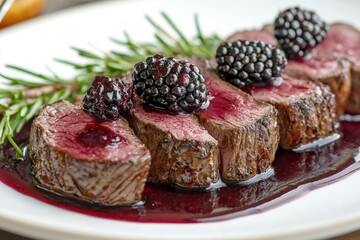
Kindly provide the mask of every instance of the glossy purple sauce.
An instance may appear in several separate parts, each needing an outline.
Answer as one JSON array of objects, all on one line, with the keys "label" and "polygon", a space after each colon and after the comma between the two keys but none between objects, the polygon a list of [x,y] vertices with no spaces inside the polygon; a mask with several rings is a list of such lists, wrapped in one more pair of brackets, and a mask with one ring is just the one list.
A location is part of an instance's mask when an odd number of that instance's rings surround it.
[{"label": "glossy purple sauce", "polygon": [[[360,168],[360,163],[355,161],[355,156],[359,154],[360,138],[360,122],[342,122],[339,131],[344,136],[340,139],[325,146],[308,150],[300,153],[278,150],[274,164],[274,175],[266,179],[247,186],[236,185],[200,192],[186,192],[166,186],[158,186],[147,183],[143,196],[143,201],[135,206],[129,207],[113,207],[109,208],[92,205],[68,199],[39,190],[32,185],[29,170],[29,158],[22,162],[12,160],[15,153],[6,145],[0,147],[0,181],[21,193],[57,207],[92,216],[117,220],[141,222],[174,223],[185,223],[204,222],[225,220],[265,211],[271,208],[301,196],[312,190],[334,182],[346,176]],[[17,140],[27,143],[29,127],[27,126]]]},{"label": "glossy purple sauce", "polygon": [[125,139],[107,127],[97,124],[88,124],[83,131],[79,132],[79,133],[76,137],[77,142],[78,142],[85,146],[86,147],[100,147],[98,148],[107,147],[116,147],[120,144],[126,141],[125,140]]}]

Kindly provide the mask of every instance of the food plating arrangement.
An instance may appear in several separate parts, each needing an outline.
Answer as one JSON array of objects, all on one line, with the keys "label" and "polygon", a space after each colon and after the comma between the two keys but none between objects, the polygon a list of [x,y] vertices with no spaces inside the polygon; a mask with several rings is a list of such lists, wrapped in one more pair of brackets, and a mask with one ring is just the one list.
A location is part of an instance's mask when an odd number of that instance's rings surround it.
[{"label": "food plating arrangement", "polygon": [[126,51],[113,51],[100,55],[78,48],[73,49],[89,63],[83,64],[61,59],[56,60],[73,67],[79,72],[72,80],[66,80],[53,73],[49,75],[37,73],[21,67],[9,65],[11,69],[39,80],[33,81],[1,74],[5,87],[0,90],[0,181],[26,195],[55,206],[87,215],[110,219],[138,222],[173,223],[191,223],[220,221],[253,214],[292,200],[307,191],[335,182],[359,169],[360,124],[356,119],[360,112],[360,32],[351,25],[343,23],[327,24],[315,12],[297,7],[282,10],[272,23],[261,28],[236,32],[224,39],[216,35],[206,36],[202,34],[197,15],[194,20],[198,36],[193,40],[187,39],[166,13],[162,13],[163,18],[179,36],[173,37],[147,15],[146,19],[156,30],[157,43],[134,43],[126,33],[124,41],[112,39]]}]

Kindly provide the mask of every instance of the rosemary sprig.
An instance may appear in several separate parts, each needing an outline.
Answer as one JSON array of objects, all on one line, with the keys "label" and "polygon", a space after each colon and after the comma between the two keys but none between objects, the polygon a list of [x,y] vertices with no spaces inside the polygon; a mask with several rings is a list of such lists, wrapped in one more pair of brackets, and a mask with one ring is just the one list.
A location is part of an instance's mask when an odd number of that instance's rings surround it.
[{"label": "rosemary sprig", "polygon": [[127,51],[112,50],[106,53],[98,53],[78,48],[72,48],[80,56],[90,61],[86,64],[80,64],[68,60],[56,59],[56,61],[69,65],[88,74],[92,73],[110,76],[119,76],[131,70],[136,63],[143,60],[148,56],[159,53],[168,56],[195,56],[205,58],[212,58],[216,48],[222,40],[218,35],[205,36],[202,32],[197,14],[194,18],[196,32],[196,36],[192,39],[187,39],[183,33],[170,17],[166,13],[162,12],[161,15],[168,26],[164,27],[155,22],[150,16],[144,16],[153,28],[155,31],[154,37],[156,42],[150,43],[137,43],[133,41],[127,32],[124,32],[124,40],[120,40],[115,38],[111,38],[111,41],[117,44],[121,48],[125,48]]},{"label": "rosemary sprig", "polygon": [[25,124],[27,122],[37,115],[43,104],[48,103],[52,103],[61,99],[73,100],[78,96],[84,93],[84,86],[88,85],[88,78],[84,78],[84,75],[82,75],[70,80],[64,80],[53,74],[49,75],[39,74],[24,68],[8,65],[7,67],[32,76],[37,80],[36,82],[25,79],[16,78],[1,74],[0,75],[5,81],[4,83],[4,89],[0,89],[0,98],[2,101],[0,105],[0,112],[2,116],[0,123],[0,144],[3,144],[7,139],[16,151],[18,159],[22,157],[22,151],[13,138],[15,134],[19,133]]},{"label": "rosemary sprig", "polygon": [[[46,103],[52,103],[59,100],[64,99],[72,101],[77,98],[83,95],[90,85],[90,80],[95,75],[119,76],[130,71],[137,62],[142,61],[148,56],[156,54],[162,54],[168,56],[195,56],[205,58],[210,58],[222,39],[216,35],[206,36],[202,33],[199,22],[199,18],[195,14],[195,20],[196,36],[192,39],[187,39],[183,33],[166,13],[162,12],[161,15],[167,24],[167,28],[158,24],[150,17],[146,15],[146,19],[155,30],[154,38],[156,42],[150,43],[135,43],[131,38],[127,32],[123,32],[125,41],[113,38],[109,39],[123,49],[125,47],[126,51],[120,51],[115,49],[108,52],[97,51],[93,52],[81,48],[71,47],[80,57],[85,58],[88,62],[85,64],[80,64],[69,60],[59,59],[55,59],[57,62],[68,65],[78,71],[75,77],[67,80],[60,77],[49,69],[50,75],[43,74],[34,72],[24,68],[12,65],[6,67],[36,79],[36,81],[11,77],[0,73],[0,75],[5,81],[5,87],[0,89],[0,113],[2,117],[0,121],[0,144],[3,144],[6,140],[10,142],[16,151],[18,156],[22,156],[22,151],[16,143],[13,138],[15,134],[20,132],[26,122],[30,120],[37,115],[42,105]],[[165,29],[170,28],[170,31]]]}]

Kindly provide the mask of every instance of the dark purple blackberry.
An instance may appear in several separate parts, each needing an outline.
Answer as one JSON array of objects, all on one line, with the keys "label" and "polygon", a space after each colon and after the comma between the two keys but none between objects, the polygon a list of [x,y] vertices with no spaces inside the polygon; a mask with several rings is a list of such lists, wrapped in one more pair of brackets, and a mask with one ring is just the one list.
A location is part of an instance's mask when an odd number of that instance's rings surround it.
[{"label": "dark purple blackberry", "polygon": [[161,55],[156,55],[147,58],[146,61],[137,63],[134,71],[132,77],[134,83],[135,93],[140,96],[140,97],[144,103],[155,108],[174,114],[181,113],[193,113],[201,108],[203,109],[207,107],[209,103],[208,98],[208,92],[204,77],[203,77],[198,68],[193,64],[187,61],[180,61],[170,57],[168,58]]},{"label": "dark purple blackberry", "polygon": [[263,85],[274,80],[281,75],[280,74],[287,63],[287,60],[284,54],[281,50],[261,41],[246,41],[238,40],[233,42],[225,42],[218,47],[216,52],[217,72],[221,79],[227,81],[240,88],[249,85]]},{"label": "dark purple blackberry", "polygon": [[93,81],[92,86],[88,89],[86,94],[83,100],[83,106],[84,110],[97,117],[102,120],[109,120],[113,121],[119,119],[121,115],[124,115],[126,111],[127,111],[133,107],[134,103],[133,84],[129,83],[125,84],[120,78],[112,78],[101,76],[96,76]]},{"label": "dark purple blackberry", "polygon": [[302,9],[298,7],[293,7],[281,12],[275,20],[274,25],[274,34],[285,53],[288,59],[293,59],[302,60],[311,57],[310,53],[313,48],[318,44],[323,41],[328,31],[328,25],[323,21],[319,17],[315,12]]}]

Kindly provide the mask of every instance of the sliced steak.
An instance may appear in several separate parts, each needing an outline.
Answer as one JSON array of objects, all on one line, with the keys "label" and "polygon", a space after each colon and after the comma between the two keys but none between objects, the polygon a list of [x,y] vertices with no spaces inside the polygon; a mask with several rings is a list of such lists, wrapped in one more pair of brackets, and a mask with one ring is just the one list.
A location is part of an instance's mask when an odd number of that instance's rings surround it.
[{"label": "sliced steak", "polygon": [[204,188],[217,181],[219,174],[219,156],[218,143],[198,122],[195,116],[189,115],[174,115],[158,112],[139,104],[129,112],[129,122],[135,132],[139,137],[151,151],[152,161],[148,180],[152,182],[172,184],[184,188]]},{"label": "sliced steak", "polygon": [[[345,111],[350,93],[351,85],[350,63],[343,58],[338,58],[330,55],[330,54],[319,51],[313,51],[313,58],[307,61],[301,61],[303,62],[292,60],[288,61],[288,64],[285,69],[286,74],[295,78],[314,81],[319,81],[328,85],[335,96],[337,107],[337,118],[339,118]],[[229,38],[234,40],[239,39],[243,39],[255,41],[263,41],[272,44],[276,46],[277,44],[276,38],[272,35],[272,29],[271,25],[266,25],[264,31],[245,31],[236,33]]]},{"label": "sliced steak", "polygon": [[32,172],[35,178],[35,184],[42,189],[69,197],[109,206],[130,204],[140,201],[150,166],[150,152],[129,127],[127,122],[123,119],[113,122],[99,122],[93,117],[85,113],[77,106],[65,101],[59,101],[55,103],[44,106],[40,114],[34,121],[31,128],[29,150],[33,165]]},{"label": "sliced steak", "polygon": [[327,53],[319,51],[313,51],[313,57],[311,60],[302,62],[294,61],[289,61],[287,66],[285,69],[285,73],[295,78],[300,79],[316,81],[319,81],[329,86],[331,91],[335,95],[337,114],[337,119],[339,119],[341,115],[343,115],[347,107],[350,94],[351,90],[351,76],[350,65],[349,61],[343,58],[336,58]]},{"label": "sliced steak", "polygon": [[341,58],[344,57],[348,59],[351,63],[351,72],[352,82],[351,91],[346,111],[351,114],[360,114],[360,31],[354,27],[348,24],[343,23],[331,24],[331,26],[327,36],[321,44],[316,48],[322,51],[325,51],[334,55]]},{"label": "sliced steak", "polygon": [[280,146],[284,148],[294,148],[331,135],[335,133],[336,115],[336,107],[334,95],[330,91],[329,87],[319,82],[313,82],[296,79],[283,75],[284,81],[280,86],[271,85],[264,87],[249,87],[242,89],[251,94],[255,99],[266,102],[275,106],[279,112],[280,134]]},{"label": "sliced steak", "polygon": [[207,110],[200,110],[197,114],[200,122],[219,143],[221,158],[221,174],[223,181],[230,182],[236,182],[249,179],[258,173],[264,172],[272,165],[279,140],[279,126],[277,120],[277,111],[273,106],[256,101],[252,97],[233,86],[219,79],[215,72],[206,68],[206,64],[204,60],[196,59],[189,60],[197,65],[205,78],[210,93],[213,97]]}]

